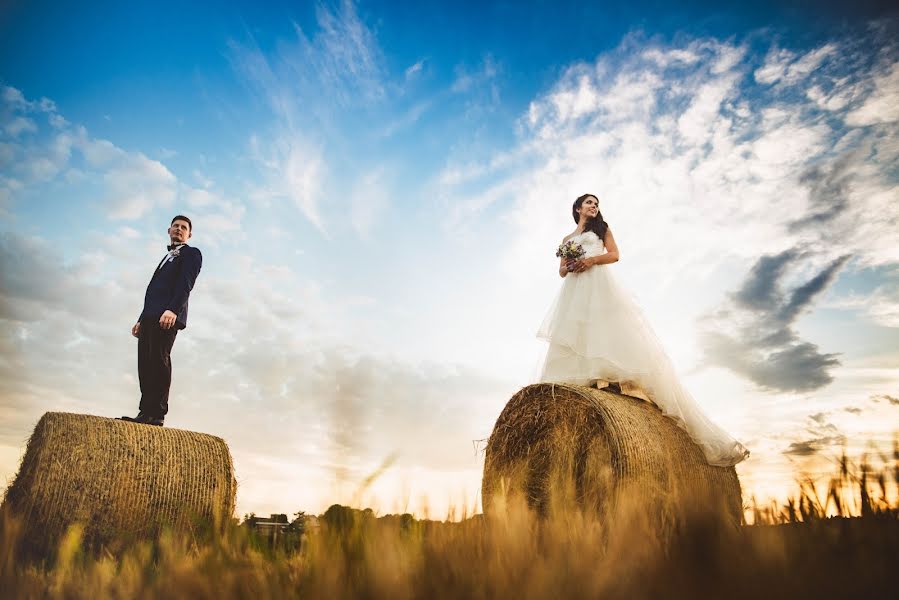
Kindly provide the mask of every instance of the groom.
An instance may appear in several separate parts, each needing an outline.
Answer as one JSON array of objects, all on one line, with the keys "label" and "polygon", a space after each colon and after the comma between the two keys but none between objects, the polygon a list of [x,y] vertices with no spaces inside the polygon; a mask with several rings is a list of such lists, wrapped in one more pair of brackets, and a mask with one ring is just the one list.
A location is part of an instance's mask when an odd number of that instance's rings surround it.
[{"label": "groom", "polygon": [[168,400],[171,377],[170,353],[178,331],[186,327],[188,311],[188,298],[202,265],[202,256],[199,250],[186,244],[192,233],[192,224],[189,218],[179,215],[174,217],[168,230],[171,243],[166,254],[158,265],[147,287],[143,309],[138,321],[132,328],[132,335],[138,339],[138,367],[141,395],[139,414],[135,417],[120,417],[125,421],[162,426],[168,409]]}]

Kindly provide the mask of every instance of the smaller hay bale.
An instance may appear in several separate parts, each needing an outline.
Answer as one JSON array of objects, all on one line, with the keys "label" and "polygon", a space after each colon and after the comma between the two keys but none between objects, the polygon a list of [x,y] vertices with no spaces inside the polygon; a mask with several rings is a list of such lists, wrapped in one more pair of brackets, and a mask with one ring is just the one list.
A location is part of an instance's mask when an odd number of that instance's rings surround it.
[{"label": "smaller hay bale", "polygon": [[77,523],[83,527],[83,544],[92,549],[155,537],[164,527],[176,530],[206,524],[221,524],[233,515],[236,487],[231,455],[224,440],[211,435],[169,428],[150,426],[96,416],[50,412],[39,420],[29,440],[18,474],[5,493],[3,506],[22,522],[24,529],[22,549],[29,555],[45,558],[54,551],[61,537],[70,526]]},{"label": "smaller hay bale", "polygon": [[701,450],[677,424],[649,402],[603,390],[571,385],[543,383],[525,387],[511,398],[497,420],[486,446],[482,493],[485,514],[491,510],[494,499],[503,494],[521,494],[532,508],[545,515],[553,502],[576,502],[580,507],[605,514],[626,498],[628,502],[675,512],[690,510],[722,511],[738,524],[742,518],[742,502],[740,484],[734,467],[709,466]]}]

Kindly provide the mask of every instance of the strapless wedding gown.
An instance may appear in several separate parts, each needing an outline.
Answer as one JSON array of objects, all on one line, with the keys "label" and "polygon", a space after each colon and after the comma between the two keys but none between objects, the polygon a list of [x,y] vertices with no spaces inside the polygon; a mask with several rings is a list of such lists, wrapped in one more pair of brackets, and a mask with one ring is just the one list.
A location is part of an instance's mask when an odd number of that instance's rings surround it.
[{"label": "strapless wedding gown", "polygon": [[[621,382],[623,391],[628,383],[639,387],[643,393],[632,394],[650,400],[687,432],[702,449],[709,464],[719,466],[731,466],[745,459],[749,453],[745,447],[707,417],[693,398],[680,382],[671,362],[636,301],[616,280],[607,265],[596,265],[580,273],[570,273],[565,277],[561,290],[538,331],[538,337],[550,343],[539,377],[540,382],[567,383],[588,386],[601,380]],[[603,243],[594,232],[589,231],[572,238],[584,248],[587,258],[603,254],[605,250]]]}]

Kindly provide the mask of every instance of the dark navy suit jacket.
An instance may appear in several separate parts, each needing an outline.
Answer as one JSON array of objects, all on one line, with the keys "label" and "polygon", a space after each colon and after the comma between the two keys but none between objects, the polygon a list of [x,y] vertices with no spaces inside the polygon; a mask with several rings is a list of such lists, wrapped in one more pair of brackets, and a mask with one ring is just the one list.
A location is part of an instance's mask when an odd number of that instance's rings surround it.
[{"label": "dark navy suit jacket", "polygon": [[178,256],[171,259],[167,258],[155,272],[146,290],[144,305],[139,321],[150,319],[157,321],[166,310],[170,310],[176,314],[176,328],[181,329],[186,328],[188,312],[188,298],[202,265],[202,256],[199,250],[185,244],[180,247]]}]

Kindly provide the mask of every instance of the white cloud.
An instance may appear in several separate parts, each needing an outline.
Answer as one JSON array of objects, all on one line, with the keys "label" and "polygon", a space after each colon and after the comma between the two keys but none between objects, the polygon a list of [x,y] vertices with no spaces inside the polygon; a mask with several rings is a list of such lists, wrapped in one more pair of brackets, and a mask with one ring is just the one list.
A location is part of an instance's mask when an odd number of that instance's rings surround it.
[{"label": "white cloud", "polygon": [[783,77],[789,64],[794,59],[795,54],[789,50],[772,47],[769,51],[763,66],[759,67],[754,73],[755,80],[759,83],[764,84],[773,84]]},{"label": "white cloud", "polygon": [[701,143],[708,139],[713,130],[723,127],[727,128],[731,124],[728,118],[720,114],[722,105],[727,98],[734,93],[738,77],[733,76],[718,78],[702,85],[696,92],[690,107],[678,117],[677,122],[679,131],[690,144]]},{"label": "white cloud", "polygon": [[691,49],[685,49],[677,48],[664,50],[659,47],[652,47],[643,52],[643,58],[651,61],[660,67],[668,67],[680,63],[684,65],[691,65],[700,60],[700,55],[695,52]]},{"label": "white cloud", "polygon": [[471,91],[476,87],[485,85],[491,86],[498,73],[498,66],[491,54],[484,56],[480,65],[473,71],[468,68],[464,65],[460,64],[455,67],[455,78],[450,88],[453,93],[466,93]]},{"label": "white cloud", "polygon": [[835,111],[843,109],[852,99],[846,94],[828,94],[817,85],[813,85],[807,90],[806,95],[810,100],[814,101],[819,108],[830,111]]},{"label": "white cloud", "polygon": [[888,297],[875,295],[874,298],[869,298],[866,302],[867,313],[874,322],[887,327],[895,328],[899,328],[899,302],[895,293]]},{"label": "white cloud", "polygon": [[[5,123],[3,130],[8,136],[7,141],[0,142],[0,157],[3,161],[6,173],[12,175],[26,183],[47,181],[52,179],[65,168],[69,161],[73,144],[72,136],[65,132],[42,132],[40,125],[56,115],[39,110],[43,103],[27,101],[15,88],[7,88],[4,97],[8,101],[0,107]],[[24,116],[23,111],[34,115],[34,118]]]},{"label": "white cloud", "polygon": [[865,99],[864,103],[853,110],[846,115],[846,124],[853,126],[861,126],[899,121],[899,61],[892,63],[887,72],[879,75],[874,81],[874,91]]},{"label": "white cloud", "polygon": [[12,137],[17,137],[24,132],[33,132],[37,131],[37,126],[33,120],[29,118],[21,116],[18,116],[6,124],[4,128],[7,134]]},{"label": "white cloud", "polygon": [[232,245],[247,238],[243,228],[243,220],[246,213],[246,207],[241,203],[224,199],[214,194],[211,203],[195,210],[191,218],[198,228],[197,233],[203,241],[202,244],[209,244],[215,247],[228,244]]},{"label": "white cloud", "polygon": [[[265,183],[251,192],[252,197],[266,201],[289,199],[313,225],[325,233],[322,187],[331,171],[325,159],[325,147],[335,132],[333,121],[341,119],[351,110],[368,110],[371,105],[381,103],[386,96],[384,57],[373,31],[360,19],[353,2],[346,0],[332,9],[322,4],[316,7],[316,33],[309,38],[299,25],[294,25],[296,40],[282,42],[277,53],[267,57],[252,41],[245,45],[232,41],[230,58],[234,68],[272,110],[271,131],[254,135],[250,140],[251,152],[265,174]],[[323,128],[329,135],[320,135]]]},{"label": "white cloud", "polygon": [[386,124],[379,130],[376,136],[378,138],[388,138],[401,131],[407,130],[416,124],[424,113],[431,107],[431,101],[423,101],[415,104],[399,116]]},{"label": "white cloud", "polygon": [[194,169],[192,173],[195,180],[199,183],[202,188],[210,188],[215,182],[198,169]]},{"label": "white cloud", "polygon": [[49,117],[49,122],[54,128],[59,129],[64,129],[69,126],[69,122],[58,114],[50,114]]},{"label": "white cloud", "polygon": [[520,189],[520,182],[506,181],[499,185],[495,185],[476,193],[469,193],[461,194],[451,193],[442,197],[441,204],[448,207],[448,212],[446,216],[445,226],[456,235],[465,235],[465,229],[487,209],[504,200],[511,200]]},{"label": "white cloud", "polygon": [[129,240],[136,240],[141,238],[141,233],[135,229],[131,227],[125,226],[121,226],[116,234],[118,238]]},{"label": "white cloud", "polygon": [[232,65],[268,102],[275,114],[296,126],[302,114],[312,106],[318,109],[353,106],[379,100],[384,97],[384,59],[373,32],[359,17],[352,1],[344,0],[333,10],[323,4],[316,7],[317,30],[312,38],[307,37],[299,25],[294,24],[295,40],[283,42],[277,54],[270,59],[253,43],[243,45],[234,41],[230,42]]},{"label": "white cloud", "polygon": [[[29,101],[15,88],[6,88],[3,95],[6,111],[24,110],[36,115],[38,130],[26,140],[0,146],[8,155],[11,172],[20,177],[0,179],[1,209],[6,210],[24,193],[39,197],[47,193],[45,185],[64,184],[68,191],[67,195],[81,198],[87,195],[93,201],[99,200],[99,208],[106,218],[129,221],[144,217],[161,208],[170,208],[179,198],[208,219],[204,226],[210,242],[219,243],[227,236],[238,236],[244,208],[219,197],[213,190],[192,188],[179,183],[174,174],[162,163],[136,151],[126,151],[108,140],[92,137],[85,127],[71,124],[56,112],[56,105],[50,100]],[[213,182],[205,178],[202,183],[212,187]]]},{"label": "white cloud", "polygon": [[[46,98],[36,101],[28,101],[17,89],[6,87],[3,94],[5,112],[11,112],[11,118],[3,130],[17,138],[24,130],[32,134],[25,139],[6,144],[4,148],[11,166],[11,173],[18,174],[27,184],[38,184],[56,179],[62,173],[70,184],[79,180],[93,179],[101,182],[102,198],[109,216],[119,219],[137,219],[158,206],[169,206],[176,196],[176,178],[162,163],[148,158],[140,152],[127,152],[109,141],[91,137],[85,127],[73,126],[56,112],[56,105]],[[26,111],[42,119],[40,123],[30,118],[24,117],[16,112]],[[75,167],[76,158],[82,159],[89,172]],[[14,196],[15,190],[7,187],[9,196]]]},{"label": "white cloud", "polygon": [[711,70],[711,74],[718,74],[733,70],[746,56],[749,49],[745,46],[739,46],[737,47],[726,47],[720,50],[717,58]]},{"label": "white cloud", "polygon": [[183,195],[189,206],[193,208],[197,208],[209,206],[215,203],[219,198],[213,193],[205,189],[190,188],[183,192]]},{"label": "white cloud", "polygon": [[351,223],[359,235],[366,239],[370,237],[372,229],[380,216],[389,206],[390,201],[385,181],[386,177],[384,167],[379,167],[364,174],[355,185],[352,193],[351,208]]},{"label": "white cloud", "polygon": [[251,139],[251,148],[254,157],[263,168],[267,181],[266,185],[257,188],[254,193],[255,198],[265,200],[290,199],[308,220],[324,233],[325,229],[320,207],[322,187],[326,166],[320,150],[314,147],[301,137],[286,135],[263,144],[256,136]]},{"label": "white cloud", "polygon": [[834,56],[838,50],[838,46],[833,43],[827,43],[806,53],[801,56],[789,50],[772,47],[768,53],[764,65],[755,70],[754,76],[757,82],[763,84],[771,84],[780,83],[784,85],[792,85],[804,80],[812,73],[821,66],[824,61]]},{"label": "white cloud", "polygon": [[784,78],[789,84],[806,78],[813,72],[827,59],[835,55],[838,49],[837,45],[833,43],[827,43],[820,47],[812,50],[808,52],[791,64],[787,68]]},{"label": "white cloud", "polygon": [[46,98],[35,101],[28,101],[19,89],[8,86],[4,86],[0,95],[0,100],[2,107],[3,120],[7,122],[4,128],[8,135],[16,137],[25,131],[33,133],[37,131],[37,125],[33,119],[25,116],[27,114],[33,114],[45,117],[53,127],[61,128],[68,124],[57,112],[57,108],[54,102]]},{"label": "white cloud", "polygon": [[77,130],[79,134],[78,138],[80,142],[79,147],[89,165],[96,168],[104,167],[114,162],[121,160],[126,153],[111,142],[107,140],[92,138],[88,135],[87,130],[80,126]]},{"label": "white cloud", "polygon": [[209,245],[217,249],[232,247],[240,241],[245,239],[246,235],[243,229],[243,220],[246,212],[246,208],[243,203],[227,198],[213,189],[195,188],[180,183],[178,193],[178,202],[185,202],[191,211],[187,214],[191,219],[196,233],[204,246]]},{"label": "white cloud", "polygon": [[157,206],[166,207],[171,206],[175,199],[177,178],[161,163],[148,158],[141,154],[122,154],[122,160],[107,169],[103,176],[109,194],[107,200],[110,205],[109,217],[117,219],[132,220],[142,217]]},{"label": "white cloud", "polygon": [[596,109],[598,105],[599,97],[588,76],[583,75],[577,79],[577,85],[572,89],[563,90],[553,95],[552,102],[560,120],[564,121],[577,118]]},{"label": "white cloud", "polygon": [[425,59],[420,59],[415,63],[406,68],[405,72],[405,76],[407,80],[411,79],[418,75],[422,72],[425,61]]},{"label": "white cloud", "polygon": [[34,103],[27,101],[21,91],[15,88],[8,86],[4,86],[2,94],[2,99],[5,104],[12,107],[15,110],[27,111],[33,109]]},{"label": "white cloud", "polygon": [[524,160],[530,153],[528,147],[521,147],[510,151],[497,151],[492,153],[488,160],[482,161],[473,161],[470,156],[463,152],[464,162],[449,161],[441,170],[437,176],[436,181],[438,185],[449,187],[467,183],[508,168],[513,168]]},{"label": "white cloud", "polygon": [[[322,4],[317,7],[316,14],[319,30],[312,40],[307,40],[297,26],[298,37],[306,50],[306,58],[314,59],[321,80],[345,102],[356,101],[349,97],[361,91],[366,101],[380,99],[384,94],[382,81],[383,71],[383,57],[373,32],[358,16],[354,3],[350,0],[344,0],[337,10],[332,11]],[[300,70],[304,70],[306,66],[300,66]]]},{"label": "white cloud", "polygon": [[846,296],[829,298],[821,305],[827,308],[856,311],[862,314],[871,322],[886,327],[899,328],[899,286],[894,282],[890,284],[883,284],[867,294],[852,293]]}]

